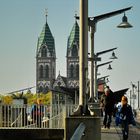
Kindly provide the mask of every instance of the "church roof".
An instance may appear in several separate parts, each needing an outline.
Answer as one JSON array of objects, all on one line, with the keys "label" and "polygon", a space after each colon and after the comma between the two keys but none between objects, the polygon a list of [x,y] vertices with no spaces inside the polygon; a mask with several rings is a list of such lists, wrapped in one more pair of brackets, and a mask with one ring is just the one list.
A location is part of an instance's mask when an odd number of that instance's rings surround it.
[{"label": "church roof", "polygon": [[66,47],[70,48],[75,40],[77,42],[79,43],[79,26],[76,20],[75,23],[76,24],[74,24],[70,33],[70,35],[68,39],[68,46]]},{"label": "church roof", "polygon": [[61,76],[61,77],[65,84],[67,84],[67,77]]},{"label": "church roof", "polygon": [[55,48],[55,44],[53,35],[52,35],[51,31],[47,22],[47,19],[46,22],[38,39],[38,41],[37,52],[38,52],[41,46],[45,44],[46,45],[47,45],[50,52],[50,53],[54,52]]},{"label": "church roof", "polygon": [[67,78],[63,76],[60,75],[60,72],[59,74],[53,85],[54,89],[56,87],[61,87],[62,86],[66,87],[67,83]]}]

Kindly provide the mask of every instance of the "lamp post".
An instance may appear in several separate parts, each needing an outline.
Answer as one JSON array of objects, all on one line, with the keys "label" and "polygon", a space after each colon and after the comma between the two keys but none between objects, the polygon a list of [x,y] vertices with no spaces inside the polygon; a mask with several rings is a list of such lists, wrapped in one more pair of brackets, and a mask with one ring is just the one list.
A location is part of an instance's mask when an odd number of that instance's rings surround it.
[{"label": "lamp post", "polygon": [[87,111],[88,113],[87,96],[87,92],[86,94],[87,88],[88,71],[88,0],[80,0],[80,37],[79,54],[79,105],[77,109],[74,113],[73,115],[84,115],[88,114]]},{"label": "lamp post", "polygon": [[[98,95],[97,94],[95,89],[95,87],[93,91],[93,85],[96,86],[95,84],[94,77],[94,72],[95,74],[94,69],[95,71],[94,64],[94,60],[96,63],[94,52],[94,34],[96,31],[96,26],[97,22],[98,22],[105,19],[112,17],[125,12],[126,11],[131,9],[133,7],[130,7],[126,8],[115,11],[101,15],[93,17],[89,17],[88,20],[88,26],[90,27],[91,33],[91,68],[90,66],[91,74],[90,89],[90,101],[94,101],[94,97]],[[123,28],[130,28],[130,25],[129,27],[127,23],[126,25],[127,21],[126,19],[125,22],[122,27]]]},{"label": "lamp post", "polygon": [[[102,65],[109,64],[113,61],[111,61],[97,66],[97,61],[101,61],[101,57],[99,57],[100,55],[113,51],[117,49],[117,47],[114,48],[110,49],[99,52],[97,52],[94,56],[94,61],[93,59],[89,59],[91,62],[91,64],[94,63],[94,65],[91,69],[92,72],[93,70],[94,72],[93,76],[91,71],[91,80],[91,81],[94,80],[94,84],[89,85],[91,86],[90,89],[95,89],[94,90],[92,93],[92,90],[90,90],[90,100],[91,102],[94,101],[95,96],[98,100],[97,86],[97,68]],[[115,54],[114,56],[114,60],[116,58]],[[112,58],[113,60],[113,57]]]},{"label": "lamp post", "polygon": [[[91,82],[93,83],[93,78],[94,73],[93,69],[94,65],[94,34],[96,30],[96,26],[97,22],[98,22],[105,19],[110,17],[115,16],[124,12],[131,9],[133,7],[130,7],[115,11],[101,15],[94,17],[88,17],[88,0],[80,0],[80,43],[79,50],[80,54],[79,59],[79,106],[75,112],[74,114],[87,114],[88,110],[87,105],[87,95],[86,91],[87,87],[88,71],[88,26],[91,27],[91,42],[92,40],[91,49],[91,60],[92,58],[91,65]],[[90,97],[93,102],[94,93],[93,92],[93,84],[92,85],[91,84],[92,88],[91,87],[92,92],[90,93]],[[79,19],[79,17],[75,17],[78,19]]]},{"label": "lamp post", "polygon": [[105,65],[112,63],[112,61],[110,61],[97,65],[96,61],[95,63],[95,67],[94,65],[95,69],[94,80],[95,81],[94,86],[94,93],[96,93],[96,98],[98,101],[98,85],[97,78],[98,68]]},{"label": "lamp post", "polygon": [[132,83],[132,93],[133,105],[133,111],[135,108],[135,102],[136,96],[135,91],[137,87],[136,85]]}]

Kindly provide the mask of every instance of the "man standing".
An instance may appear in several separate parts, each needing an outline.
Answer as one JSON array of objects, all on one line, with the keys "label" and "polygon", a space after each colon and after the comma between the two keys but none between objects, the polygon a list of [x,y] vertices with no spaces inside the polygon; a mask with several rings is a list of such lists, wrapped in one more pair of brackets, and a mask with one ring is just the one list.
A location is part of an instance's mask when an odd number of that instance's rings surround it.
[{"label": "man standing", "polygon": [[104,113],[105,113],[104,117],[103,124],[105,128],[108,127],[106,128],[110,128],[110,125],[112,121],[112,115],[114,111],[114,97],[113,93],[109,87],[108,85],[105,90],[105,95],[104,93],[101,97],[101,103],[103,104],[104,108]]}]

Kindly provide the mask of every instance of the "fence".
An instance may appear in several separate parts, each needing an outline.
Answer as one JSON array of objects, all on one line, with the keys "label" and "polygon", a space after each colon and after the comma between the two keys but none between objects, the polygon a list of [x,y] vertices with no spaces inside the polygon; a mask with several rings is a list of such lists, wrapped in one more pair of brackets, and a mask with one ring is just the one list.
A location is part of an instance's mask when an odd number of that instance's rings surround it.
[{"label": "fence", "polygon": [[55,104],[57,105],[50,105],[52,106],[44,105],[35,105],[31,106],[29,105],[0,105],[0,128],[22,128],[26,129],[31,128],[64,128],[64,123],[65,117],[71,115],[71,114],[74,110],[76,106],[76,105],[60,105]]}]

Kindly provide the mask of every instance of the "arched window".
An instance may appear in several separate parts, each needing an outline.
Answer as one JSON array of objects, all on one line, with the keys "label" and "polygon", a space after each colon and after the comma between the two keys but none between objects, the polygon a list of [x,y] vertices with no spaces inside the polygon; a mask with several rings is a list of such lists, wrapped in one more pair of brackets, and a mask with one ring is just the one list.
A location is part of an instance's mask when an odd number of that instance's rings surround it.
[{"label": "arched window", "polygon": [[79,65],[77,63],[76,68],[76,78],[79,78]]},{"label": "arched window", "polygon": [[78,52],[77,47],[76,45],[73,45],[72,52],[72,56],[78,56]]},{"label": "arched window", "polygon": [[49,88],[46,86],[45,85],[43,92],[43,93],[47,93]]},{"label": "arched window", "polygon": [[43,67],[44,66],[40,65],[39,70],[39,78],[43,78]]},{"label": "arched window", "polygon": [[70,78],[73,78],[74,76],[74,66],[72,64],[70,67]]},{"label": "arched window", "polygon": [[46,57],[47,55],[47,49],[44,45],[43,48],[41,50],[41,57]]},{"label": "arched window", "polygon": [[45,67],[45,78],[49,78],[49,66],[47,64]]},{"label": "arched window", "polygon": [[38,93],[39,93],[43,92],[43,87],[41,85],[38,89]]}]

